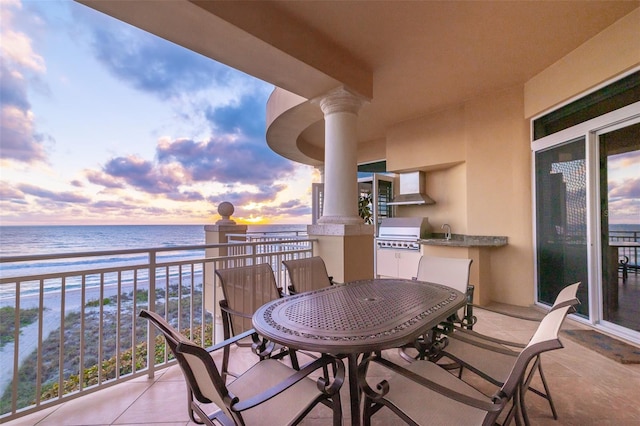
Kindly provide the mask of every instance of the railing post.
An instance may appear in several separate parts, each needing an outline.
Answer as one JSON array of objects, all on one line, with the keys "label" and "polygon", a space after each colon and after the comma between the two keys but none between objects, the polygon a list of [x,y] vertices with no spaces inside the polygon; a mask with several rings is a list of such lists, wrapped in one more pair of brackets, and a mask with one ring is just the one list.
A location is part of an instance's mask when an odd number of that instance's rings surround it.
[{"label": "railing post", "polygon": [[[212,262],[205,264],[203,294],[205,308],[214,315],[214,336],[215,344],[222,340],[222,319],[219,306],[218,301],[222,299],[222,290],[216,284],[215,274],[216,262]],[[246,234],[247,229],[247,225],[237,225],[235,221],[230,219],[234,211],[233,205],[228,202],[222,202],[218,207],[218,212],[223,219],[218,220],[215,225],[205,225],[205,240],[206,244],[223,244],[228,242],[227,239],[229,234]],[[215,248],[207,248],[205,251],[205,258],[220,257],[224,257],[229,255],[227,247],[219,247]]]},{"label": "railing post", "polygon": [[[153,250],[149,250],[148,293],[148,309],[153,312],[155,312],[156,268],[156,259],[157,253]],[[148,321],[147,323],[147,356],[148,376],[149,380],[154,378],[155,366],[155,330]]]}]

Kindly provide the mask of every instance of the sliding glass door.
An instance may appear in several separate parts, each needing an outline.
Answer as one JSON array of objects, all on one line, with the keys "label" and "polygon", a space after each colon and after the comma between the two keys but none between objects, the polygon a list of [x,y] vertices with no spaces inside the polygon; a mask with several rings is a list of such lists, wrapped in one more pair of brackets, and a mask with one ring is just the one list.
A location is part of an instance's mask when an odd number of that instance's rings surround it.
[{"label": "sliding glass door", "polygon": [[536,200],[537,282],[538,301],[551,306],[559,292],[565,286],[580,281],[584,283],[581,290],[579,312],[588,316],[589,300],[585,285],[588,281],[587,220],[587,182],[585,146],[585,138],[578,139],[535,153]]},{"label": "sliding glass door", "polygon": [[602,304],[601,309],[602,320],[630,330],[640,331],[640,290],[639,261],[638,253],[640,249],[640,123],[619,126],[614,130],[598,133],[600,205],[600,239],[602,272],[601,283]]}]

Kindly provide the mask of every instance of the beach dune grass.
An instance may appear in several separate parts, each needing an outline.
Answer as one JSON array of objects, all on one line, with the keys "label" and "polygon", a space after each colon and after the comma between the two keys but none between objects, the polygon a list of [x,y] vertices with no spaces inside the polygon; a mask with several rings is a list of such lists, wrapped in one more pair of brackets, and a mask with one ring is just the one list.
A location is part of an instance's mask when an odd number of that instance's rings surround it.
[{"label": "beach dune grass", "polygon": [[[15,308],[10,306],[7,306],[0,308],[0,349],[6,344],[14,341],[15,337]],[[36,321],[38,317],[39,310],[36,308],[31,308],[27,309],[20,309],[20,327],[26,326]]]},{"label": "beach dune grass", "polygon": [[[35,352],[25,359],[18,372],[18,384],[17,407],[24,408],[34,404],[36,400],[45,401],[66,394],[79,391],[82,383],[82,388],[90,387],[104,381],[131,374],[134,366],[136,371],[146,368],[147,356],[147,323],[137,317],[139,311],[148,306],[148,295],[146,291],[138,291],[135,296],[131,293],[121,295],[120,325],[118,328],[117,309],[103,309],[101,320],[99,301],[87,302],[84,313],[84,331],[81,326],[82,316],[80,312],[75,311],[65,315],[64,343],[60,344],[60,329],[52,332],[42,345],[42,389],[38,399],[36,393],[37,371],[37,353]],[[196,291],[191,298],[170,298],[167,309],[171,322],[178,326],[178,312],[181,312],[180,324],[189,324],[191,316],[196,321],[193,331],[195,343],[205,346],[212,345],[213,323],[212,316],[208,313],[204,333],[206,342],[201,342],[202,326],[196,323],[202,316],[202,291]],[[166,349],[164,340],[160,334],[155,339],[155,364],[171,358],[171,353],[165,354]],[[8,413],[11,408],[11,386],[7,386],[0,399],[0,414]],[[165,312],[164,299],[158,298],[155,311]],[[103,340],[102,357],[98,352],[98,336],[101,331]],[[102,306],[115,304],[114,298],[102,301]],[[60,367],[64,378],[61,392],[59,383]],[[60,350],[64,350],[63,365],[59,366]],[[83,366],[80,365],[79,351],[83,351]],[[133,301],[135,297],[137,311],[133,313]],[[119,351],[120,364],[118,368],[116,351]],[[190,336],[190,330],[185,329],[183,334]],[[135,327],[135,338],[131,333]],[[119,346],[115,343],[119,337]],[[85,334],[81,340],[81,333]]]}]

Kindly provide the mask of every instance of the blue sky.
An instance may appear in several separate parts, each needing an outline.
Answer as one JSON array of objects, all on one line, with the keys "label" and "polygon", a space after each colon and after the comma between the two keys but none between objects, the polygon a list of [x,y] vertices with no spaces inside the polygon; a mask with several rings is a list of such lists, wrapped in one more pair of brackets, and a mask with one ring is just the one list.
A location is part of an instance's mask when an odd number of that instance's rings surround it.
[{"label": "blue sky", "polygon": [[0,56],[2,115],[0,162],[0,221],[1,225],[207,223],[217,220],[217,204],[228,200],[236,206],[234,219],[248,223],[310,223],[310,187],[317,175],[313,168],[289,161],[269,150],[265,140],[265,105],[273,86],[72,1],[47,1],[0,0],[1,31]]}]

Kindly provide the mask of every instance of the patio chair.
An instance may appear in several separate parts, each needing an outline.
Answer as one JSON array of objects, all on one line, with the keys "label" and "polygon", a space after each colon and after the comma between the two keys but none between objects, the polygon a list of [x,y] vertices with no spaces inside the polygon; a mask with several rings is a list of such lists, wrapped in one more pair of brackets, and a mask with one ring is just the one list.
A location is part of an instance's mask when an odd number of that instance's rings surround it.
[{"label": "patio chair", "polygon": [[[472,312],[473,286],[469,286],[469,276],[472,259],[429,256],[422,255],[420,259],[416,276],[414,280],[441,284],[467,294],[467,304],[438,327],[420,338],[411,346],[400,348],[399,353],[401,357],[410,362],[416,359],[425,359],[434,344],[438,344],[440,334],[447,334],[452,331],[453,325],[461,325],[467,328],[471,329],[476,320]],[[418,350],[416,355],[409,354],[409,349],[413,354],[413,349]]]},{"label": "patio chair", "polygon": [[[489,382],[497,386],[502,386],[508,378],[512,367],[521,351],[525,348],[526,344],[499,339],[462,328],[456,328],[454,332],[448,335],[446,346],[431,359],[450,369],[460,368],[458,377],[462,377],[463,370],[468,369]],[[547,400],[555,420],[559,418],[550,393],[548,384],[543,371],[540,357],[536,356],[533,365],[524,381],[520,399],[516,403],[522,405],[521,409],[525,424],[529,423],[524,400],[525,392],[529,390]],[[558,295],[550,312],[568,307],[571,313],[579,303],[576,296],[580,282],[565,287]],[[538,371],[544,391],[530,386],[535,371]],[[451,360],[453,364],[449,363],[443,364],[442,359],[446,361]]]},{"label": "patio chair", "polygon": [[[172,327],[158,314],[142,309],[140,316],[147,319],[163,334],[181,369],[187,384],[187,405],[190,419],[196,424],[217,425],[259,425],[266,424],[275,425],[296,424],[312,410],[319,402],[333,409],[333,425],[341,424],[342,417],[339,391],[344,379],[344,364],[339,360],[326,356],[311,362],[298,371],[272,359],[262,359],[228,385],[222,373],[217,367],[212,356],[215,352],[228,347],[232,344],[256,332],[249,330],[221,343],[206,349],[194,344]],[[307,376],[318,370],[326,371],[327,364],[336,365],[336,373],[332,379],[325,375],[314,381]],[[213,413],[207,414],[201,404],[213,403],[218,407]]]},{"label": "patio chair", "polygon": [[[517,424],[519,420],[518,405],[508,403],[519,399],[522,387],[522,380],[532,360],[537,359],[541,353],[563,347],[557,336],[563,321],[571,307],[566,306],[549,312],[541,322],[536,332],[528,344],[513,360],[510,372],[499,390],[490,398],[431,361],[422,360],[401,366],[379,356],[371,356],[358,366],[359,382],[364,393],[364,426],[370,425],[371,416],[384,407],[388,407],[406,423],[412,425],[438,424],[445,425],[494,425],[506,407],[512,405],[503,424],[507,424],[515,416]],[[372,387],[366,379],[367,370],[370,363],[375,363],[384,369],[396,374]],[[386,371],[368,368],[377,375],[388,375]]]},{"label": "patio chair", "polygon": [[[224,299],[219,302],[223,324],[223,333],[225,341],[252,328],[252,316],[257,309],[266,303],[281,297],[281,292],[277,286],[272,268],[268,263],[224,269],[216,269],[215,273],[219,278],[223,293]],[[263,357],[268,357],[279,359],[289,355],[293,367],[298,370],[299,366],[295,351],[266,341],[256,342],[255,337],[252,343],[238,342],[239,346],[253,346],[255,351]],[[225,347],[224,352],[222,370],[227,373],[230,347]]]},{"label": "patio chair", "polygon": [[467,295],[467,305],[459,310],[457,314],[450,320],[467,328],[471,328],[475,322],[472,312],[473,293],[474,287],[469,285],[470,268],[472,263],[472,259],[460,258],[452,258],[422,255],[419,262],[417,274],[415,279],[419,281],[425,281],[439,284],[447,286],[457,290]]},{"label": "patio chair", "polygon": [[282,262],[286,269],[290,279],[289,294],[294,294],[318,289],[327,287],[333,284],[333,277],[329,276],[327,272],[326,266],[322,258],[318,256],[288,260]]}]

